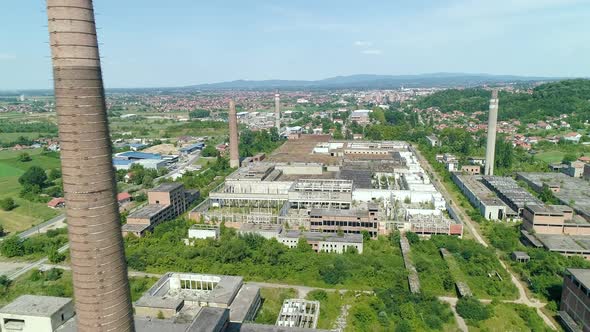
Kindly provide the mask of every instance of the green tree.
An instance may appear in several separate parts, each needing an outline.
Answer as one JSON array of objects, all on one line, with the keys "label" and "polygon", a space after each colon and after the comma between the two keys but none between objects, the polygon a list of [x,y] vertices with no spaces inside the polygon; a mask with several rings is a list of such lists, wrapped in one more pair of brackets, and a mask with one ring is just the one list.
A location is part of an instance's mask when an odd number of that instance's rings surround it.
[{"label": "green tree", "polygon": [[37,186],[43,188],[47,181],[47,176],[44,170],[37,166],[31,166],[25,173],[20,176],[18,180],[21,185],[26,186]]},{"label": "green tree", "polygon": [[204,157],[215,157],[219,154],[215,147],[216,146],[210,145],[212,144],[207,144],[205,148],[202,150],[201,155]]},{"label": "green tree", "polygon": [[60,169],[51,169],[48,176],[49,180],[53,181],[54,180],[58,179],[62,177],[62,173]]},{"label": "green tree", "polygon": [[578,157],[577,156],[575,153],[570,153],[572,152],[565,154],[562,160],[562,163],[568,163],[574,161],[576,161]]},{"label": "green tree", "polygon": [[13,198],[10,197],[0,200],[0,208],[5,211],[10,211],[17,207],[17,206]]}]

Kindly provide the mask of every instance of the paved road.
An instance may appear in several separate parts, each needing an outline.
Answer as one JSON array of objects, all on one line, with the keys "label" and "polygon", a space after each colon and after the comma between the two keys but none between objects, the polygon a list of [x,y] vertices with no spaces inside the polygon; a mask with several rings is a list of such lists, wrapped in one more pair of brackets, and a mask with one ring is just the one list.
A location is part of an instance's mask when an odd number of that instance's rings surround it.
[{"label": "paved road", "polygon": [[189,160],[183,163],[179,163],[177,168],[162,176],[155,179],[156,181],[167,178],[167,177],[171,177],[177,174],[182,176],[182,171],[193,164],[193,162],[197,160],[201,155],[200,151],[198,151],[190,155]]},{"label": "paved road", "polygon": [[[439,176],[434,170],[430,164],[415,147],[412,147],[424,169],[431,173],[433,179],[433,183],[451,206],[459,216],[463,223],[478,242],[487,248],[489,245],[479,233],[474,225],[470,217],[466,215],[462,208],[458,207],[452,200],[452,197],[440,180]],[[496,252],[499,261],[501,265],[510,275],[512,283],[517,287],[519,294],[519,298],[512,303],[524,304],[530,307],[535,308],[540,317],[545,321],[545,323],[553,329],[557,329],[552,320],[543,313],[541,309],[545,306],[545,304],[536,299],[530,299],[526,292],[525,287],[500,258],[498,253]]]},{"label": "paved road", "polygon": [[[19,270],[7,276],[10,280],[14,280],[23,275],[29,271],[35,268],[40,268],[45,264],[48,262],[48,258],[44,256],[44,258],[29,264],[25,266]],[[58,252],[62,253],[69,249],[69,244],[65,244],[65,245],[58,249]]]}]

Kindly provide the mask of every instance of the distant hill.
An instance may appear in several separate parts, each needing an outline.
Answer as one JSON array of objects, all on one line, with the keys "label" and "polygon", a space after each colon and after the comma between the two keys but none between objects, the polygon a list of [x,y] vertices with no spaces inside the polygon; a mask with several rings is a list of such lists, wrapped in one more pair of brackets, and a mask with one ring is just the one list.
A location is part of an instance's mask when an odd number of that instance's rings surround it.
[{"label": "distant hill", "polygon": [[[500,102],[499,119],[503,120],[510,119],[518,119],[525,122],[533,122],[543,119],[548,116],[558,116],[562,114],[576,114],[578,119],[590,119],[590,79],[575,79],[546,83],[533,88],[533,94],[501,92],[499,96]],[[414,106],[424,109],[430,107],[438,107],[444,114],[456,110],[468,113],[479,111],[487,111],[489,103],[490,92],[479,88],[461,89],[453,89],[444,90],[419,99]]]},{"label": "distant hill", "polygon": [[375,75],[365,74],[345,76],[340,76],[319,80],[312,81],[302,80],[240,80],[225,82],[187,86],[187,89],[215,90],[220,89],[294,89],[301,88],[316,89],[351,88],[369,88],[373,89],[386,88],[415,87],[472,87],[490,84],[517,82],[550,81],[557,80],[560,78],[542,77],[533,77],[505,75],[471,74],[459,73],[435,73],[431,74],[409,75]]}]

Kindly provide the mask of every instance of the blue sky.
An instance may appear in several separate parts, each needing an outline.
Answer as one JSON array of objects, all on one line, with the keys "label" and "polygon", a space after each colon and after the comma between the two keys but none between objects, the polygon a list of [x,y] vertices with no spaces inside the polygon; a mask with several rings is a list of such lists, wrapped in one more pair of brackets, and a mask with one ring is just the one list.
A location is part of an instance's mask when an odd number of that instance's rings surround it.
[{"label": "blue sky", "polygon": [[[239,79],[319,79],[338,75],[361,74],[413,74],[437,72],[456,72],[556,76],[590,76],[590,0],[289,0],[222,0],[212,1],[190,0],[96,0],[95,5],[106,87],[134,87],[179,86]],[[3,0],[0,10],[0,90],[51,87],[51,72],[44,0]]]}]

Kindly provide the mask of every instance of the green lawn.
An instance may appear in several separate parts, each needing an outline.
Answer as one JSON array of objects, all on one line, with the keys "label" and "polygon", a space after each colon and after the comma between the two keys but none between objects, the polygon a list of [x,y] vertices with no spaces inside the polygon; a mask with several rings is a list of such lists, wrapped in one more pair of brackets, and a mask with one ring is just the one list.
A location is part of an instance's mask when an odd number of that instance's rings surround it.
[{"label": "green lawn", "polygon": [[[0,210],[0,223],[7,232],[18,232],[58,215],[62,211],[51,209],[44,203],[31,202],[20,198],[19,194],[21,187],[17,180],[30,166],[39,166],[47,170],[60,167],[60,162],[58,157],[54,154],[46,155],[42,154],[42,149],[34,149],[36,150],[16,151],[8,150],[0,151],[0,200],[9,197],[13,198],[18,206],[13,210],[8,212]],[[28,162],[21,162],[16,159],[23,152],[28,153],[33,159]]]}]

